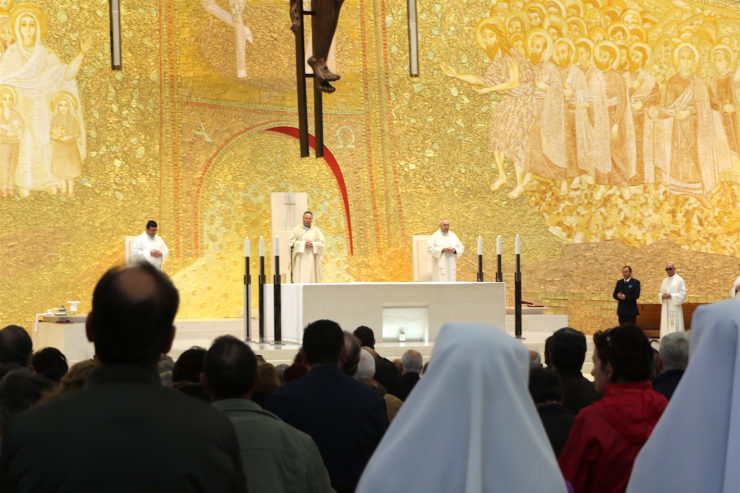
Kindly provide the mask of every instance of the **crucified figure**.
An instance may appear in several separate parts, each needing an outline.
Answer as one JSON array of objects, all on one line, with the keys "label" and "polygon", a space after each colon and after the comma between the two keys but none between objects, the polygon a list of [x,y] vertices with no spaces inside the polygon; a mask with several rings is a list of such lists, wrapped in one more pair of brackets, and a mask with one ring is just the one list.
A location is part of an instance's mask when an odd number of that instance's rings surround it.
[{"label": "crucified figure", "polygon": [[[330,71],[327,65],[327,60],[334,35],[336,31],[340,10],[344,0],[311,0],[312,18],[312,55],[307,61],[313,70],[314,76],[319,82],[322,92],[331,93],[336,90],[330,82],[339,80],[340,76]],[[290,29],[298,36],[303,4],[302,0],[290,0],[290,13],[292,24]]]}]

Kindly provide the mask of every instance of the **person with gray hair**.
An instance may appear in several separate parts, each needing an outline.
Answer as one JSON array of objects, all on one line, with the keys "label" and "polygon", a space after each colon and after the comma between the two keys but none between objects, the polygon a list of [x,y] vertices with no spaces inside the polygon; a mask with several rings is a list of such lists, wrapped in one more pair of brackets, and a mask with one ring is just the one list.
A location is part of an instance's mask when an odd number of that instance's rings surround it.
[{"label": "person with gray hair", "polygon": [[684,332],[674,332],[663,337],[660,342],[659,357],[659,375],[653,381],[653,389],[661,393],[669,400],[680,381],[684,372],[688,365],[689,353],[689,336]]},{"label": "person with gray hair", "polygon": [[420,378],[420,373],[423,366],[423,359],[421,353],[412,349],[410,349],[403,353],[401,360],[403,370],[400,379],[401,386],[399,398],[405,401],[408,396]]}]

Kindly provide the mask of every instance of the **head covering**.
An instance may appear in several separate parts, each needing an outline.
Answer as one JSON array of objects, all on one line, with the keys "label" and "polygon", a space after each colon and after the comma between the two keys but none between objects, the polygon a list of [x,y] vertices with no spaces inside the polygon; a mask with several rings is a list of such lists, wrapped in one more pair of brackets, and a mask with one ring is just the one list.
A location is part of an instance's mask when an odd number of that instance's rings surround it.
[{"label": "head covering", "polygon": [[637,493],[663,491],[674,493],[704,492],[709,493],[737,493],[740,489],[740,379],[740,300],[728,300],[697,308],[693,317],[689,364],[664,414],[636,459],[627,493]]},{"label": "head covering", "polygon": [[566,493],[566,487],[547,437],[528,390],[528,351],[523,345],[502,331],[485,324],[456,323],[443,325],[433,351],[428,369],[406,401],[384,436],[361,477],[357,493],[422,491],[426,493],[477,493],[494,491],[513,492]]}]

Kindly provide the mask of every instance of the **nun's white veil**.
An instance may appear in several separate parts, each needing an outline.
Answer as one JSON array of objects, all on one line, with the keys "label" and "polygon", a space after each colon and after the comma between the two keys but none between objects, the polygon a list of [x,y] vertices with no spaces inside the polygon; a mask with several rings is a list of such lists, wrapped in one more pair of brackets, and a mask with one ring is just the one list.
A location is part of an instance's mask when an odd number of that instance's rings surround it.
[{"label": "nun's white veil", "polygon": [[697,308],[692,321],[692,336],[689,365],[673,395],[669,404],[653,432],[636,459],[627,493],[669,492],[674,493],[740,493],[740,298]]},{"label": "nun's white veil", "polygon": [[387,431],[365,470],[357,489],[358,493],[399,492],[450,493],[514,492],[565,493],[566,487],[545,432],[528,391],[529,358],[527,349],[519,342],[502,331],[485,324],[456,323],[443,326],[433,351],[428,370],[416,386]]}]

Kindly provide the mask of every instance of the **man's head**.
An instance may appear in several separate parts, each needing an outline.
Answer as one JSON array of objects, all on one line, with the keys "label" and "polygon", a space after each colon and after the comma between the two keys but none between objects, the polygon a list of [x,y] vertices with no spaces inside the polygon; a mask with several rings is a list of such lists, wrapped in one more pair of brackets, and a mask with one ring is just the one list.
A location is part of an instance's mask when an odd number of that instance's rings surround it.
[{"label": "man's head", "polygon": [[401,359],[402,365],[402,369],[403,373],[418,373],[421,371],[423,364],[423,358],[420,352],[411,349],[404,352]]},{"label": "man's head", "polygon": [[629,56],[630,60],[630,70],[633,72],[637,72],[643,69],[649,59],[651,51],[649,45],[642,43],[633,43],[630,48]]},{"label": "man's head", "polygon": [[94,343],[97,357],[103,364],[128,364],[144,366],[155,366],[159,360],[160,355],[169,351],[175,334],[173,323],[179,304],[179,294],[172,282],[166,275],[147,262],[128,267],[115,267],[106,272],[98,282],[93,292],[92,307],[86,321],[87,339]]},{"label": "man's head", "polygon": [[353,333],[360,341],[363,347],[369,347],[374,349],[375,343],[374,333],[372,329],[366,326],[358,326]]},{"label": "man's head", "polygon": [[608,71],[614,68],[615,63],[618,59],[619,55],[619,51],[615,43],[608,41],[601,41],[594,47],[594,60],[598,69],[602,71]]},{"label": "man's head", "polygon": [[632,274],[632,270],[630,266],[624,266],[622,269],[622,274],[624,279],[626,280],[630,278]]},{"label": "man's head", "polygon": [[689,336],[684,332],[673,332],[661,338],[660,345],[659,354],[661,362],[661,367],[663,372],[676,369],[681,370],[687,369],[689,357]]},{"label": "man's head", "polygon": [[530,370],[529,381],[529,391],[536,406],[552,403],[562,403],[562,379],[559,374],[551,369],[539,368],[534,368]]},{"label": "man's head", "polygon": [[62,377],[66,374],[69,368],[67,358],[59,349],[52,347],[46,347],[34,353],[31,359],[31,366],[36,373],[47,378],[53,382],[59,382]]},{"label": "man's head", "polygon": [[302,218],[303,226],[309,228],[311,227],[313,219],[313,213],[310,211],[305,211]]},{"label": "man's head", "polygon": [[343,372],[348,375],[353,376],[355,375],[360,358],[360,353],[362,345],[358,337],[357,337],[348,331],[343,331],[344,339],[344,343],[346,358],[342,368]]},{"label": "man's head", "polygon": [[581,371],[586,352],[586,336],[581,332],[570,327],[566,327],[558,330],[551,336],[549,348],[550,352],[550,360],[554,368],[561,371]]},{"label": "man's head", "polygon": [[336,322],[329,320],[323,319],[311,323],[305,329],[303,335],[303,348],[307,362],[309,366],[320,365],[338,365],[343,358],[344,352],[344,336],[341,327]]},{"label": "man's head", "polygon": [[527,49],[527,54],[530,61],[536,64],[550,59],[550,45],[551,43],[549,35],[542,29],[532,29],[528,34],[526,43]]},{"label": "man's head", "polygon": [[257,370],[257,360],[255,355],[248,345],[233,336],[225,335],[216,339],[205,355],[202,382],[207,391],[213,396],[214,400],[219,400],[235,398],[246,398],[255,385],[255,378]]},{"label": "man's head", "polygon": [[670,263],[668,263],[665,268],[665,269],[667,276],[671,277],[675,274],[676,270],[674,264]]},{"label": "man's head", "polygon": [[354,377],[358,379],[373,379],[375,375],[376,370],[375,357],[366,349],[361,349],[359,360]]},{"label": "man's head", "polygon": [[153,220],[149,220],[146,224],[146,232],[148,236],[152,237],[156,236],[156,235],[158,231],[158,226],[157,222]]},{"label": "man's head", "polygon": [[173,366],[172,373],[172,381],[175,382],[187,381],[197,383],[200,381],[200,375],[203,369],[204,361],[206,353],[206,349],[198,346],[194,346],[182,353]]},{"label": "man's head", "polygon": [[8,325],[0,331],[0,364],[15,364],[24,368],[29,365],[33,347],[31,338],[24,328],[16,325]]},{"label": "man's head", "polygon": [[449,232],[450,228],[450,222],[448,219],[444,219],[440,221],[439,226],[440,231],[445,234]]}]

